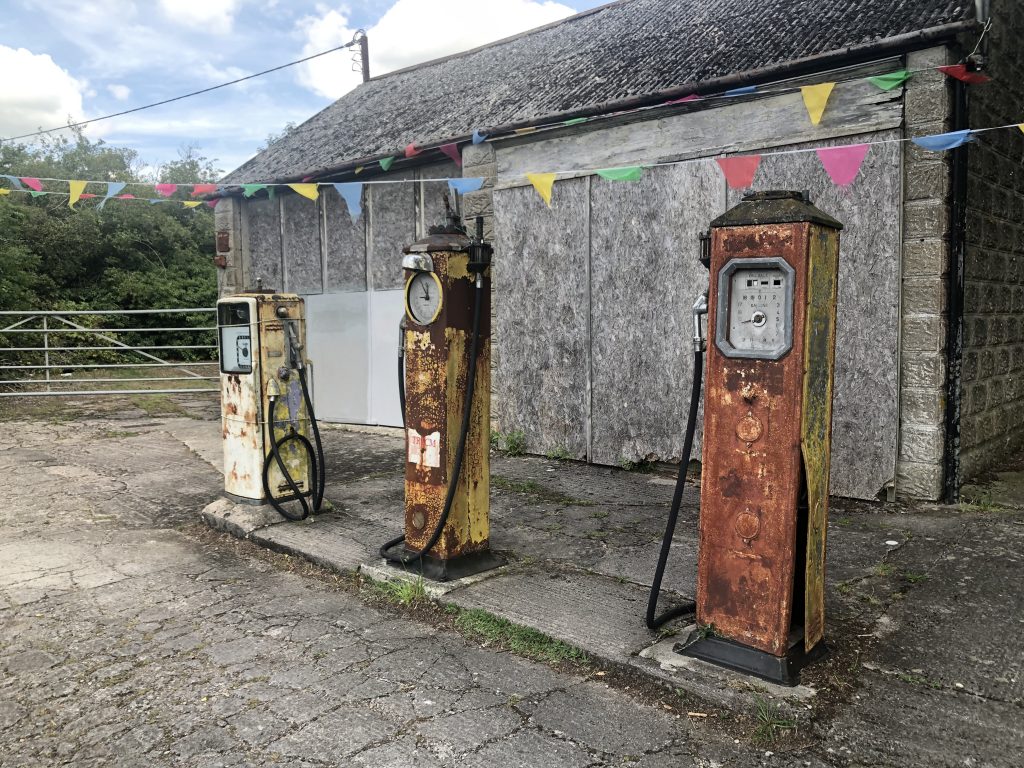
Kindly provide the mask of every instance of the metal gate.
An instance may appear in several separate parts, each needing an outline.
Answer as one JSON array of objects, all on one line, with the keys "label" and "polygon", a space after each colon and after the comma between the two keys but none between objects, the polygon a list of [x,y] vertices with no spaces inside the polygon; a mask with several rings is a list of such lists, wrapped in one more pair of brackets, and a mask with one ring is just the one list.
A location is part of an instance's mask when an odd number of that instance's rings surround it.
[{"label": "metal gate", "polygon": [[[16,311],[0,311],[0,389],[0,397],[88,396],[138,394],[187,394],[219,392],[219,387],[207,384],[218,380],[215,337],[215,308],[177,308],[144,310]],[[149,386],[139,389],[132,386],[144,382]]]}]

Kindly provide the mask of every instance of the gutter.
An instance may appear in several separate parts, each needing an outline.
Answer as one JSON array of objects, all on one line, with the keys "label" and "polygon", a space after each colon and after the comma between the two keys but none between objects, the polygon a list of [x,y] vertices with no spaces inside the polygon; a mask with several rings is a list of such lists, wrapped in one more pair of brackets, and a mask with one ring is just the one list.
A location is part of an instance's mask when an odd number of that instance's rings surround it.
[{"label": "gutter", "polygon": [[[655,105],[692,94],[703,95],[810,74],[821,70],[868,63],[874,60],[930,47],[937,43],[952,41],[960,34],[978,29],[981,25],[974,18],[933,27],[872,42],[843,48],[767,67],[673,87],[642,96],[610,101],[590,106],[488,128],[488,138],[495,138],[522,129],[584,117],[590,117]],[[376,154],[333,166],[275,179],[267,183],[295,183],[305,178],[312,181],[348,173],[360,166],[368,166],[393,154]],[[422,155],[451,143],[463,144],[472,140],[472,133],[458,136],[420,146],[421,153],[414,158],[396,157],[394,169],[407,168],[444,157],[442,153],[428,157]],[[238,185],[229,185],[230,191]]]}]

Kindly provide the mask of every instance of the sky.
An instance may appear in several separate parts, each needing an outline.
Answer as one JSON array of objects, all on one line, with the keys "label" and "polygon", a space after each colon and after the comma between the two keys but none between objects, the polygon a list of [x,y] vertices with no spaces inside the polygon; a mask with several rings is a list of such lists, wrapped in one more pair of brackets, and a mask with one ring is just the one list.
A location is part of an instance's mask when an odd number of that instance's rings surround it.
[{"label": "sky", "polygon": [[[369,38],[371,75],[382,73],[471,48],[601,5],[607,0],[423,0],[312,2],[305,0],[0,0],[0,139],[112,113],[208,87],[323,51],[351,40],[356,29],[365,29]],[[144,166],[151,169],[176,158],[183,147],[192,145],[226,172],[238,166],[289,122],[301,123],[359,84],[361,77],[350,50],[342,50],[301,65],[197,97],[88,126],[86,136],[136,150]]]}]

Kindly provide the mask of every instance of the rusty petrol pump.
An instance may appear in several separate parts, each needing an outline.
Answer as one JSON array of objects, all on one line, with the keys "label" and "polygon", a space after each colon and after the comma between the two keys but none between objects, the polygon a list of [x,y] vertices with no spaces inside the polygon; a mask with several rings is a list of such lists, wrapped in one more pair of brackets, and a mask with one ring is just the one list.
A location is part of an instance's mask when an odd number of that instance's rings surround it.
[{"label": "rusty petrol pump", "polygon": [[[300,296],[263,290],[260,284],[255,290],[221,298],[217,303],[225,486],[226,496],[234,501],[256,505],[269,504],[287,519],[300,520],[321,508],[325,474],[321,441],[310,398],[306,374],[304,301]],[[298,502],[290,508],[284,505],[289,502]]]},{"label": "rusty petrol pump", "polygon": [[401,343],[400,389],[405,429],[405,533],[384,544],[379,553],[390,563],[440,581],[463,577],[498,566],[502,560],[489,551],[490,346],[490,280],[491,246],[483,241],[482,219],[476,220],[476,237],[467,237],[458,217],[449,210],[446,225],[431,228],[429,236],[404,248],[405,306]]},{"label": "rusty petrol pump", "polygon": [[[697,626],[687,641],[675,647],[678,652],[784,684],[796,685],[800,668],[824,653],[824,574],[829,477],[839,238],[840,223],[811,205],[804,192],[755,192],[713,222],[704,258],[710,271],[709,290],[695,305],[695,373],[685,453],[646,620],[652,628],[695,609]],[[707,349],[701,482],[697,602],[656,617],[654,613],[692,444],[701,371],[701,349]],[[711,344],[704,345],[699,315],[706,311]]]}]

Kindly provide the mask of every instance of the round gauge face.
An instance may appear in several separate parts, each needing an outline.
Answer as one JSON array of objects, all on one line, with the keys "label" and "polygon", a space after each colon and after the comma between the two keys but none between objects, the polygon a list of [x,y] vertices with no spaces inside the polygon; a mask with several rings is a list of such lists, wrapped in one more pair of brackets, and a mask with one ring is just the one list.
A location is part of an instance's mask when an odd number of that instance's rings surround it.
[{"label": "round gauge face", "polygon": [[427,325],[433,322],[440,312],[442,299],[442,289],[440,281],[436,274],[432,272],[416,272],[408,281],[406,289],[406,303],[407,311],[411,320],[420,325]]},{"label": "round gauge face", "polygon": [[731,275],[730,282],[728,340],[736,350],[761,351],[768,352],[782,347],[786,341],[786,330],[787,276],[780,269],[762,268],[758,269],[738,269]]}]

